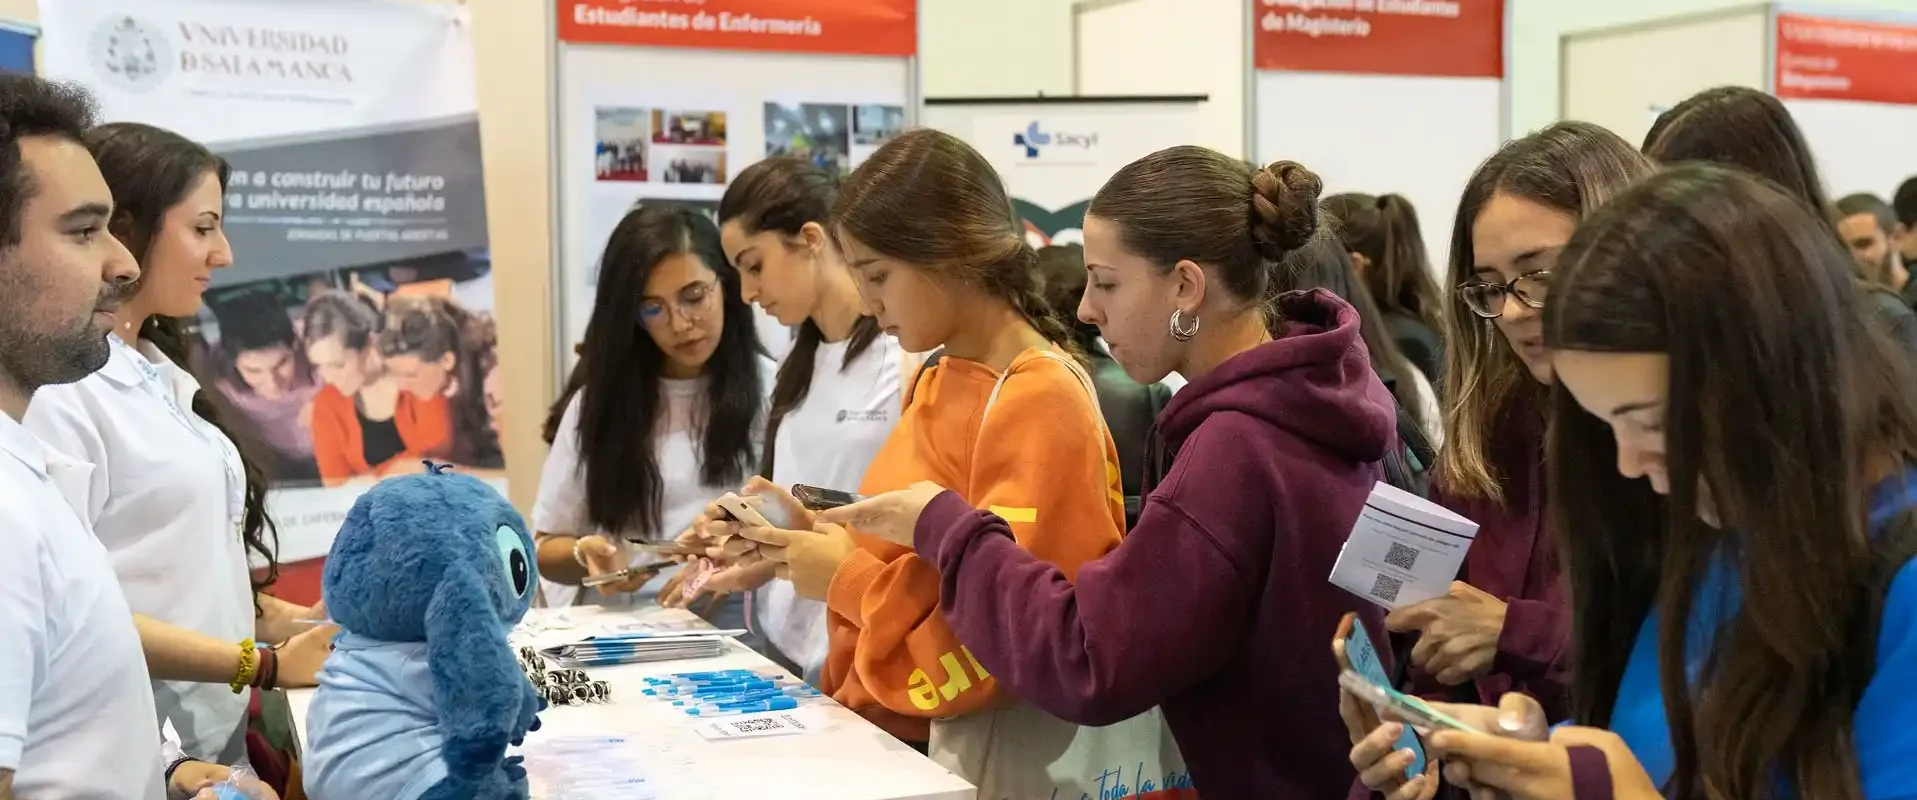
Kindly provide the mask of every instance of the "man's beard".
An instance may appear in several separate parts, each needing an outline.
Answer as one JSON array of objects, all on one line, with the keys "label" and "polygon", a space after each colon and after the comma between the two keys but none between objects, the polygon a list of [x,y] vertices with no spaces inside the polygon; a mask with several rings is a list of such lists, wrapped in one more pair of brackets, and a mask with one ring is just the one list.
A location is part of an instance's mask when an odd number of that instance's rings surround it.
[{"label": "man's beard", "polygon": [[90,309],[85,317],[68,323],[56,331],[24,330],[18,318],[0,322],[0,370],[23,392],[30,393],[43,386],[71,383],[84,378],[103,367],[111,355],[105,333],[93,321],[93,313]]},{"label": "man's beard", "polygon": [[[49,329],[24,319],[28,314],[18,312],[0,317],[0,376],[14,384],[14,388],[29,395],[40,387],[77,382],[104,367],[112,353],[106,334],[94,321],[94,314],[101,312],[113,313],[131,296],[135,287],[129,283],[102,286],[93,308],[57,328]],[[32,297],[40,288],[0,269],[0,296],[19,298]]]}]

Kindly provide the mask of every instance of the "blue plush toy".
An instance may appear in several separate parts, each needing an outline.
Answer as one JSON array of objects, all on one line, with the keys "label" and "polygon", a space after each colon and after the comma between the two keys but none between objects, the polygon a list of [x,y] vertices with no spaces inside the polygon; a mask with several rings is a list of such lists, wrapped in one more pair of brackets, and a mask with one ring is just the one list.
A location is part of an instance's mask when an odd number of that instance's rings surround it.
[{"label": "blue plush toy", "polygon": [[308,712],[303,787],[312,800],[493,800],[528,797],[524,766],[505,752],[537,726],[536,713],[545,705],[514,656],[506,634],[525,615],[536,587],[535,545],[521,516],[493,489],[480,480],[428,464],[429,473],[382,480],[355,503],[329,553],[322,576],[326,609],[342,629],[318,678],[319,686]]}]

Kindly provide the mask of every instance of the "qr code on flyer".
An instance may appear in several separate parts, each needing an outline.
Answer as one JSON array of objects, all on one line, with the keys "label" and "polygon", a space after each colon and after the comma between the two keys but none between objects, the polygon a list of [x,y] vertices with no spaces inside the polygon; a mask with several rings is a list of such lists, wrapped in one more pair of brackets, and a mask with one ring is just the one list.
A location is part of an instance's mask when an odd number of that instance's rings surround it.
[{"label": "qr code on flyer", "polygon": [[786,730],[789,726],[779,718],[756,718],[735,720],[728,723],[738,734],[750,734],[771,733]]},{"label": "qr code on flyer", "polygon": [[1375,576],[1374,582],[1371,592],[1372,596],[1385,603],[1395,603],[1398,595],[1403,586],[1403,582],[1393,577],[1380,573]]},{"label": "qr code on flyer", "polygon": [[1415,569],[1416,562],[1420,554],[1421,550],[1394,541],[1390,545],[1384,560],[1387,564],[1403,570],[1410,571]]}]

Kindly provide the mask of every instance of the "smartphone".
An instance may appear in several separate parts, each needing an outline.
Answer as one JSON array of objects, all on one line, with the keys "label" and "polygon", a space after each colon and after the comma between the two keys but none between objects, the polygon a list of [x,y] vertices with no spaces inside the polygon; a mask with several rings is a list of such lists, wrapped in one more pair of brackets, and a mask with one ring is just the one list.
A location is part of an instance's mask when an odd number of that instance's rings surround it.
[{"label": "smartphone", "polygon": [[750,526],[769,528],[775,527],[751,505],[734,493],[726,493],[713,502],[735,520]]},{"label": "smartphone", "polygon": [[[1336,635],[1344,644],[1343,649],[1333,649],[1338,655],[1339,665],[1344,672],[1362,675],[1369,683],[1389,687],[1391,683],[1373,639],[1356,613],[1347,613],[1341,621]],[[1419,739],[1410,726],[1406,726],[1397,743],[1397,748],[1412,751],[1413,761],[1406,769],[1407,780],[1423,774],[1426,768],[1426,756]],[[1366,695],[1358,694],[1361,699]]]},{"label": "smartphone", "polygon": [[1478,729],[1439,711],[1417,697],[1409,696],[1387,686],[1377,684],[1355,671],[1344,671],[1339,678],[1339,685],[1363,701],[1368,702],[1382,710],[1389,710],[1396,716],[1406,720],[1408,727],[1413,726],[1429,730],[1448,729],[1474,733],[1483,733]]},{"label": "smartphone", "polygon": [[853,504],[865,499],[858,495],[847,492],[804,485],[795,485],[791,487],[792,496],[805,508],[812,511],[821,511]]},{"label": "smartphone", "polygon": [[673,562],[663,562],[634,567],[630,567],[613,572],[600,575],[587,577],[580,582],[583,587],[596,587],[626,580],[636,575],[653,572],[672,566]]}]

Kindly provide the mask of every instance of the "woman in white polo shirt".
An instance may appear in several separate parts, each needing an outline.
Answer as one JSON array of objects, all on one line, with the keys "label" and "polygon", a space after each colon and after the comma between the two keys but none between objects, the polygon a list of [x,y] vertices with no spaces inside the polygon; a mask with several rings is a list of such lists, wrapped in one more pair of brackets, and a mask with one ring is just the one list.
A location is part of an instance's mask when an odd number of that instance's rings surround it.
[{"label": "woman in white polo shirt", "polygon": [[[657,598],[660,570],[643,568],[665,560],[630,543],[669,542],[690,526],[711,497],[740,485],[758,463],[766,394],[775,364],[763,354],[751,308],[739,299],[738,275],[725,260],[716,226],[706,214],[689,206],[650,202],[627,213],[611,233],[601,258],[594,307],[569,387],[551,409],[546,430],[552,447],[543,466],[530,524],[537,530],[539,574],[548,606],[567,606],[582,602],[627,608]],[[741,602],[706,610],[708,619],[724,628],[744,624]],[[612,581],[581,592],[582,582],[602,575]],[[640,570],[625,577],[614,574],[634,566]]]},{"label": "woman in white polo shirt", "polygon": [[[865,315],[856,280],[830,243],[825,224],[837,191],[837,176],[811,163],[789,157],[763,160],[743,170],[729,186],[719,205],[722,241],[728,260],[739,270],[743,298],[798,332],[774,382],[760,473],[782,488],[797,484],[849,491],[858,489],[867,467],[898,421],[901,403],[900,380],[908,358],[895,338],[880,331],[875,319]],[[790,582],[773,580],[776,563],[762,561],[717,575],[707,586],[721,591],[753,591],[756,629],[781,658],[814,681],[823,667],[827,648],[824,604],[797,596]]]},{"label": "woman in white polo shirt", "polygon": [[[240,452],[223,428],[216,408],[187,368],[187,320],[197,314],[210,273],[233,263],[221,225],[227,164],[204,147],[165,130],[131,122],[92,128],[86,140],[113,194],[115,211],[107,229],[131,251],[143,270],[137,289],[118,311],[108,364],[76,384],[48,387],[36,395],[24,423],[51,448],[92,465],[86,487],[76,487],[68,499],[105,546],[140,630],[161,721],[172,722],[186,754],[221,764],[247,764],[245,745],[249,687],[309,683],[326,652],[325,631],[315,631],[275,653],[254,644],[287,642],[306,627],[293,621],[322,614],[260,593],[273,576],[274,529],[264,510],[266,483],[262,472]],[[253,581],[250,557],[268,564],[266,581]]]}]

